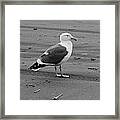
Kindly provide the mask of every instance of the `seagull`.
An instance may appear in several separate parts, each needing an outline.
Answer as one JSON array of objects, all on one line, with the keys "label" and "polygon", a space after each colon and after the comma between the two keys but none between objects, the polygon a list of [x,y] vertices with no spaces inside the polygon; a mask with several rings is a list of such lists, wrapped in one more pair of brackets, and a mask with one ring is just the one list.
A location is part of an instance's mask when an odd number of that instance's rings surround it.
[{"label": "seagull", "polygon": [[[77,41],[77,38],[73,37],[70,33],[63,33],[61,34],[60,35],[60,42],[57,44],[53,46],[52,46],[45,51],[29,68],[30,70],[37,71],[42,68],[48,66],[54,66],[56,75],[58,77],[63,77],[61,78],[69,77],[69,75],[66,75],[62,74],[62,69],[61,65],[67,61],[70,57],[72,53],[73,48],[73,44],[72,44],[71,40],[73,40]],[[57,73],[57,66],[59,66],[60,74]]]}]

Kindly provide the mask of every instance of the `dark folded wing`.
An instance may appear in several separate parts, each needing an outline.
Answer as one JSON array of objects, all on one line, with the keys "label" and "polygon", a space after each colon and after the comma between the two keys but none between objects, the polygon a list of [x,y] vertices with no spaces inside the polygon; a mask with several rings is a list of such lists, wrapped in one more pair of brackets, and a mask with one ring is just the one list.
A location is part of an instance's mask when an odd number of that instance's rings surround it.
[{"label": "dark folded wing", "polygon": [[51,47],[45,52],[47,54],[42,54],[41,57],[41,61],[44,63],[56,64],[60,63],[63,58],[67,55],[68,51],[65,49],[67,48],[59,44],[56,45]]}]

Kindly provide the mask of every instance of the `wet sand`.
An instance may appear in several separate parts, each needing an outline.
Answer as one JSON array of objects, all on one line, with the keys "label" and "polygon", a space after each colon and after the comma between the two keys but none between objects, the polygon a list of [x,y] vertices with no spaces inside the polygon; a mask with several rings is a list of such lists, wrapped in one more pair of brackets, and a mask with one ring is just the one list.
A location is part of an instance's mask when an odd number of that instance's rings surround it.
[{"label": "wet sand", "polygon": [[[36,21],[32,21],[21,20],[20,25],[20,99],[23,100],[52,100],[55,96],[59,96],[61,93],[61,96],[57,98],[60,100],[99,100],[100,98],[100,23],[101,22],[92,20],[93,21]],[[73,42],[74,46],[72,55],[68,61],[68,62],[64,63],[62,66],[63,73],[71,75],[70,76],[70,78],[59,78],[55,77],[54,67],[46,67],[36,72],[35,72],[28,70],[28,67],[49,47],[59,42],[59,35],[63,32],[68,32],[72,34],[79,39],[78,40],[77,42]]]}]

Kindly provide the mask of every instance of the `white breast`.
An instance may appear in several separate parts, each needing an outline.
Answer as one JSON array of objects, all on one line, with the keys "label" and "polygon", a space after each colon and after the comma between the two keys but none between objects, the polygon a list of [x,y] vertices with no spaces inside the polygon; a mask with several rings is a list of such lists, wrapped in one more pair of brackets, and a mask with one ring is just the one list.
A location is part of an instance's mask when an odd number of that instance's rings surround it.
[{"label": "white breast", "polygon": [[68,53],[63,59],[60,63],[61,65],[64,61],[65,63],[70,57],[72,53],[72,51],[73,45],[71,41],[64,41],[66,42],[61,42],[60,44],[65,47],[67,48],[65,49],[69,52]]}]

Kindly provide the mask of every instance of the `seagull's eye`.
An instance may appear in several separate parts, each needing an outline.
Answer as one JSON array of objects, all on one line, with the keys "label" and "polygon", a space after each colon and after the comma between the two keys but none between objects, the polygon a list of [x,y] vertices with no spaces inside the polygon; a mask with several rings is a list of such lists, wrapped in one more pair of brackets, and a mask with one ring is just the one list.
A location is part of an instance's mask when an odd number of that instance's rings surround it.
[{"label": "seagull's eye", "polygon": [[69,37],[69,35],[67,35],[65,36]]}]

